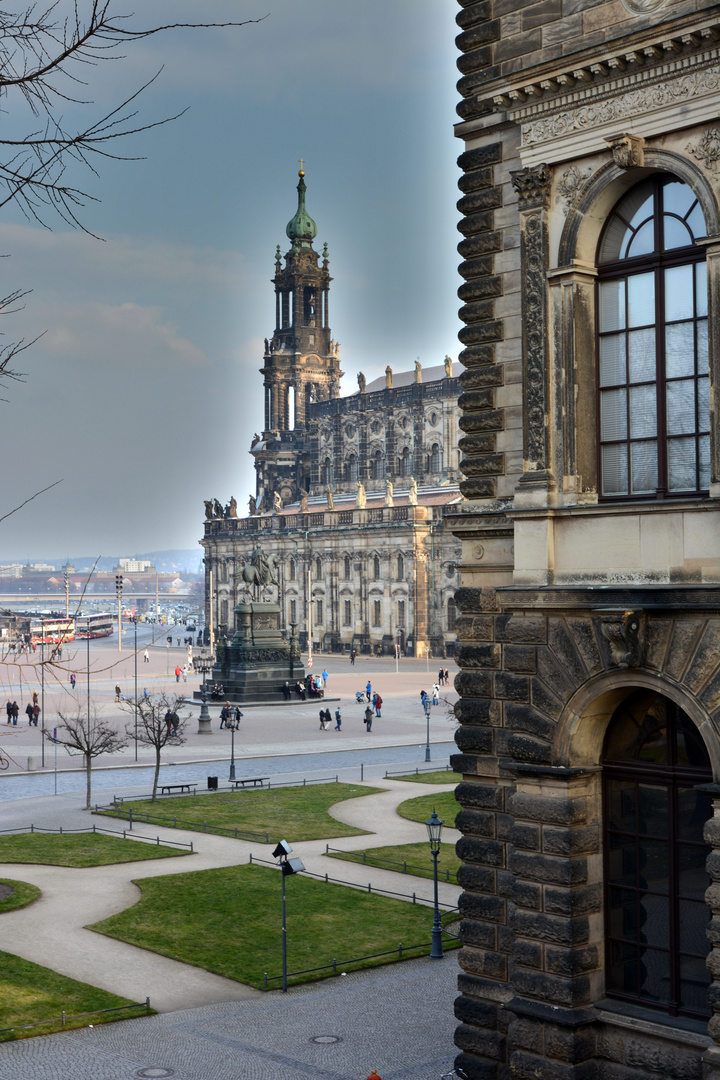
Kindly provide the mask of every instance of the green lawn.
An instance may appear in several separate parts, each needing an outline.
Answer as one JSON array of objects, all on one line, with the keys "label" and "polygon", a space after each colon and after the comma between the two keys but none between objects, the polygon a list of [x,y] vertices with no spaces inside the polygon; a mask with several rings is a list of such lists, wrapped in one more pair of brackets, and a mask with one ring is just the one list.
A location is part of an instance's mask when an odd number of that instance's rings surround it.
[{"label": "green lawn", "polygon": [[[74,980],[8,953],[0,952],[0,1029],[47,1020],[42,1026],[8,1032],[0,1030],[0,1041],[7,1041],[95,1024],[106,1023],[116,1019],[146,1015],[145,1006],[116,1013],[96,1015],[95,1010],[114,1008],[131,1004],[128,1000],[91,986]],[[87,1013],[94,1014],[77,1020],[69,1020],[63,1028],[60,1019],[63,1009],[68,1016]]]},{"label": "green lawn", "polygon": [[394,775],[388,776],[388,779],[400,780],[410,782],[436,785],[443,784],[458,784],[461,778],[453,770],[438,770],[430,772],[419,772],[416,774]]},{"label": "green lawn", "polygon": [[[0,914],[26,906],[40,897],[42,891],[32,884],[18,880],[1,878],[0,886],[7,886],[13,890],[12,894],[0,898]],[[6,890],[0,889],[0,893]]]},{"label": "green lawn", "polygon": [[56,865],[72,867],[87,867],[184,855],[189,854],[186,850],[93,833],[69,834],[22,833],[0,837],[0,862]]},{"label": "green lawn", "polygon": [[[340,860],[371,865],[419,877],[434,878],[433,862],[428,843],[415,843],[403,845],[382,847],[368,849],[364,852],[348,852],[342,853],[330,852],[328,857]],[[461,864],[455,853],[454,845],[442,843],[438,859],[438,874],[440,879],[456,883],[456,873]],[[449,870],[450,878],[445,874]]]},{"label": "green lawn", "polygon": [[127,818],[132,807],[134,821],[142,824],[149,814],[149,824],[212,832],[237,829],[239,833],[268,834],[271,842],[283,838],[291,843],[306,840],[362,835],[367,831],[340,823],[328,814],[328,808],[338,802],[375,793],[383,789],[340,783],[329,783],[302,787],[291,787],[174,797],[156,803],[146,800],[122,803],[112,815]]},{"label": "green lawn", "polygon": [[408,800],[398,806],[397,812],[400,816],[413,821],[425,823],[430,817],[434,808],[447,827],[454,827],[455,818],[460,809],[453,792],[439,792],[434,794],[427,795]]},{"label": "green lawn", "polygon": [[[135,881],[142,890],[142,899],[130,909],[90,927],[99,932],[262,989],[265,971],[270,977],[281,974],[281,880],[278,871],[252,864]],[[317,968],[336,959],[345,971],[353,958],[404,947],[429,943],[432,920],[432,909],[297,875],[287,879],[288,972]],[[331,972],[325,971],[291,980],[297,983],[325,977]],[[365,967],[393,961],[391,956],[353,965]],[[410,955],[427,954],[429,947]]]}]

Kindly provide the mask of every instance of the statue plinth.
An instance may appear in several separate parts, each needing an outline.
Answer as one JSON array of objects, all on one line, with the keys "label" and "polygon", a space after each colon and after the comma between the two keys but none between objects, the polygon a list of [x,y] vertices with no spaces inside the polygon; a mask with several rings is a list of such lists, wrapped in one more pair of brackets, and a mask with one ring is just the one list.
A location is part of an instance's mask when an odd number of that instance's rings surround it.
[{"label": "statue plinth", "polygon": [[283,689],[286,682],[293,688],[296,681],[303,681],[306,674],[299,655],[296,637],[286,642],[281,633],[281,610],[278,604],[269,602],[246,602],[235,606],[235,632],[231,641],[218,643],[215,661],[209,682],[223,684],[224,699],[239,704],[250,702],[279,703],[285,700]]}]

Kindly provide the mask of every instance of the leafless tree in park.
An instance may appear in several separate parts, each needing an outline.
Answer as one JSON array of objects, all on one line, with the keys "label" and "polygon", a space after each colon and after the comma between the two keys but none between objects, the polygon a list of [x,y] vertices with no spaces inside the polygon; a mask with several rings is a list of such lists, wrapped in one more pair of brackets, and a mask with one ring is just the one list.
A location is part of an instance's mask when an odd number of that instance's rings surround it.
[{"label": "leafless tree in park", "polygon": [[55,741],[66,748],[70,755],[83,755],[86,771],[86,809],[91,809],[91,772],[93,759],[101,755],[119,752],[127,746],[128,739],[125,733],[121,733],[97,715],[97,711],[91,707],[89,717],[86,711],[78,711],[71,715],[58,714],[61,721],[56,739],[47,731],[46,736],[50,742]]},{"label": "leafless tree in park", "polygon": [[[184,699],[180,696],[161,694],[139,699],[136,706],[130,703],[124,705],[125,710],[134,712],[137,707],[137,740],[140,745],[151,746],[155,749],[155,769],[152,796],[152,801],[156,801],[162,750],[169,743],[173,746],[181,745],[186,741],[184,731],[188,719],[187,715],[183,716],[179,713]],[[129,742],[135,738],[135,726],[127,726],[126,732]],[[168,725],[167,716],[179,718],[177,725]]]},{"label": "leafless tree in park", "polygon": [[[101,158],[129,158],[116,150],[118,140],[166,124],[185,112],[149,122],[140,122],[137,112],[138,97],[160,74],[156,71],[144,84],[130,90],[115,106],[82,124],[67,124],[63,113],[77,106],[92,106],[89,75],[102,60],[123,60],[123,50],[133,43],[171,30],[237,27],[260,21],[176,23],[147,27],[135,26],[129,14],[118,11],[116,0],[51,0],[46,6],[27,2],[15,10],[0,9],[0,97],[2,104],[4,137],[0,138],[0,208],[14,201],[28,219],[44,224],[55,214],[72,227],[84,229],[77,212],[94,197],[64,176],[69,165],[85,168],[96,175]],[[33,342],[19,341],[0,347],[0,380],[22,378],[11,362]],[[0,298],[0,315],[13,313],[25,293],[20,289]]]}]

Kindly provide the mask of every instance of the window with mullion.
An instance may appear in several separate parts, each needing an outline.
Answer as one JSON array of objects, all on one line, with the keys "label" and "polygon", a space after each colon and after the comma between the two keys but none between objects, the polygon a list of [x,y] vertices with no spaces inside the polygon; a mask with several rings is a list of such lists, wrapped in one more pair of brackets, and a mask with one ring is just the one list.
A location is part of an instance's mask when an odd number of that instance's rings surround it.
[{"label": "window with mullion", "polygon": [[694,193],[679,181],[657,177],[639,184],[620,203],[609,219],[601,242],[598,293],[598,399],[599,449],[602,498],[643,497],[703,493],[709,488],[709,395],[706,268],[703,251],[693,242],[705,227]]}]

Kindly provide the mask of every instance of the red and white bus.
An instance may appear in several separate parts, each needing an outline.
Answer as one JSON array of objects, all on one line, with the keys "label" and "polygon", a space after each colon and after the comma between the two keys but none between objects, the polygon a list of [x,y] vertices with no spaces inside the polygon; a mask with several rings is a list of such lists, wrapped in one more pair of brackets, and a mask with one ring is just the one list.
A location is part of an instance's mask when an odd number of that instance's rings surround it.
[{"label": "red and white bus", "polygon": [[75,619],[69,618],[52,617],[45,619],[32,619],[30,626],[30,634],[32,642],[36,643],[62,644],[74,640],[76,635],[75,628]]},{"label": "red and white bus", "polygon": [[80,616],[75,619],[75,636],[79,639],[96,638],[110,636],[114,631],[115,627],[114,616],[108,613],[103,613],[84,616]]}]

